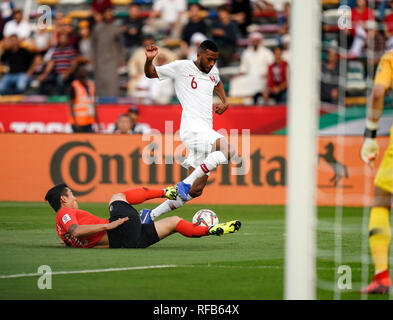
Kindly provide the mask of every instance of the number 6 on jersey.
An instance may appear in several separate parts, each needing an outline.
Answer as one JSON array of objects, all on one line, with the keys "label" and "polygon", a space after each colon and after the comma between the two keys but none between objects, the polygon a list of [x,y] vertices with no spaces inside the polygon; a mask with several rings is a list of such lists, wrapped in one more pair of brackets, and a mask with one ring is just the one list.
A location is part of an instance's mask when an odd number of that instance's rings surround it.
[{"label": "number 6 on jersey", "polygon": [[197,87],[197,82],[195,81],[195,77],[193,77],[191,81],[191,85],[192,89],[196,89]]}]

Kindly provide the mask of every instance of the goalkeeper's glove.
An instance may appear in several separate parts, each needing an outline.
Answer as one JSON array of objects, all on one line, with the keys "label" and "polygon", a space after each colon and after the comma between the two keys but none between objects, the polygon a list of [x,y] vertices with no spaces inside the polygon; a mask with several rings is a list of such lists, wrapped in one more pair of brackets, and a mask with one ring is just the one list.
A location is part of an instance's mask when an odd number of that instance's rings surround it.
[{"label": "goalkeeper's glove", "polygon": [[168,186],[165,190],[164,188],[165,194],[164,196],[168,199],[171,200],[176,200],[176,199],[178,195],[178,193],[175,187],[173,186]]},{"label": "goalkeeper's glove", "polygon": [[364,134],[365,138],[360,152],[362,160],[367,164],[370,164],[373,168],[374,164],[374,160],[375,161],[378,159],[379,153],[379,148],[378,144],[376,140],[377,122],[373,122],[368,120],[367,122],[366,129]]}]

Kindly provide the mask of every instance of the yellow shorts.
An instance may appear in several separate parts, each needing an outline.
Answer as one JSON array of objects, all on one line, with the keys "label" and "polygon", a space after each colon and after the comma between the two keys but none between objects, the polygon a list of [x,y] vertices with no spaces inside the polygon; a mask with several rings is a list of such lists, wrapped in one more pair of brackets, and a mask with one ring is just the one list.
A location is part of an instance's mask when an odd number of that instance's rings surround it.
[{"label": "yellow shorts", "polygon": [[377,174],[374,181],[375,185],[381,189],[389,192],[393,195],[393,125],[390,130],[390,140],[388,148],[385,150],[382,161],[378,169]]}]

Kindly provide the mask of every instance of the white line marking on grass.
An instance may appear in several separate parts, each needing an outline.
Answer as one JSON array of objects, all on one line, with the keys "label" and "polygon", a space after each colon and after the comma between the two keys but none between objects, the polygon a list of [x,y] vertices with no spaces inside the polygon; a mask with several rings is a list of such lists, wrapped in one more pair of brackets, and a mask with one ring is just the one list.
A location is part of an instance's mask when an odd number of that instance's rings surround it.
[{"label": "white line marking on grass", "polygon": [[[90,273],[115,272],[122,271],[144,270],[153,269],[176,268],[212,268],[235,269],[275,269],[279,270],[284,268],[284,266],[261,265],[257,266],[247,266],[225,265],[213,265],[209,264],[205,265],[194,265],[163,265],[141,266],[126,267],[114,268],[98,269],[82,270],[60,271],[56,271],[51,273],[53,275],[83,274]],[[4,275],[0,275],[0,279],[20,278],[27,277],[31,277],[40,276],[43,274],[35,273],[21,273],[23,274]],[[317,270],[334,270],[334,267],[318,267]],[[361,268],[351,268],[354,270],[361,270]]]},{"label": "white line marking on grass", "polygon": [[[62,271],[57,271],[50,273],[53,275],[78,274],[92,273],[111,272],[123,271],[140,270],[152,269],[169,268],[173,268],[178,266],[176,265],[155,265],[151,266],[140,266],[128,267],[116,268],[98,269],[84,270]],[[21,273],[23,274],[4,275],[0,275],[0,279],[16,278],[29,277],[40,276],[43,274],[35,273]]]},{"label": "white line marking on grass", "polygon": [[[236,269],[234,268],[243,269],[282,269],[284,268],[283,264],[282,266],[278,265],[273,266],[271,265],[248,266],[240,265],[239,266],[233,265],[213,265],[207,264],[209,265],[178,265],[175,267],[184,268],[188,267],[193,268],[223,268]],[[330,267],[317,267],[317,270],[335,270],[334,266]],[[356,270],[359,271],[362,269],[360,268],[353,267],[352,270]]]}]

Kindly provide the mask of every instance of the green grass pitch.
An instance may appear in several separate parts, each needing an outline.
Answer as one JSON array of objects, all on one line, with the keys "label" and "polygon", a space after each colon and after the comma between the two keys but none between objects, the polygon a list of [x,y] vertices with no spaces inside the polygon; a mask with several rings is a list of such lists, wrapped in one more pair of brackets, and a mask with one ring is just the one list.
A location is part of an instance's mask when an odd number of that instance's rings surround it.
[{"label": "green grass pitch", "polygon": [[[186,299],[282,299],[285,261],[285,206],[221,206],[217,205],[203,206],[188,204],[174,213],[190,221],[196,210],[207,207],[215,211],[221,222],[238,218],[242,223],[242,229],[237,233],[220,237],[186,238],[177,233],[147,249],[77,249],[61,247],[55,229],[55,215],[46,203],[30,203],[0,202],[0,299],[173,299],[177,300]],[[361,299],[357,291],[361,280],[362,208],[344,208],[342,231],[342,264],[351,266],[353,289],[341,291],[341,299]],[[335,239],[332,226],[334,222],[334,208],[318,208],[318,258],[317,263],[318,279],[332,285],[337,271],[333,260]],[[39,265],[49,265],[53,272],[66,271],[52,276],[52,290],[40,290],[37,285],[38,276],[5,278],[6,275],[37,273]],[[108,217],[107,205],[82,203],[79,207],[101,217]],[[333,292],[321,286],[317,290],[317,299],[334,299]],[[103,272],[102,269],[116,268],[148,267],[159,265],[171,265],[166,268],[145,268],[120,271]],[[96,270],[101,272],[81,273],[67,273],[71,271],[81,271]],[[368,297],[374,299],[389,299],[388,295]],[[135,206],[138,210],[143,207],[154,208],[153,204]],[[370,263],[369,276],[373,273]]]}]

